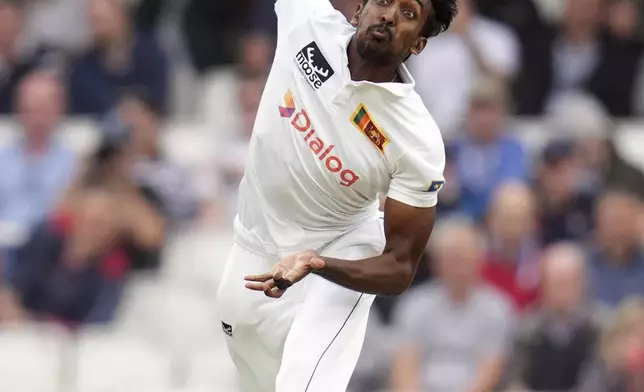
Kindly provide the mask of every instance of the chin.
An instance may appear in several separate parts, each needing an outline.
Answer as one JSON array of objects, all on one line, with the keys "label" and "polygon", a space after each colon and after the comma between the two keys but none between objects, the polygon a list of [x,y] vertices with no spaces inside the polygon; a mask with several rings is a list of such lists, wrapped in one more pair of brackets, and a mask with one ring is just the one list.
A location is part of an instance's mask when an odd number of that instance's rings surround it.
[{"label": "chin", "polygon": [[376,42],[370,41],[363,42],[359,43],[357,47],[359,55],[366,61],[373,64],[378,65],[388,65],[393,63],[395,58],[389,50],[381,46],[381,44]]}]

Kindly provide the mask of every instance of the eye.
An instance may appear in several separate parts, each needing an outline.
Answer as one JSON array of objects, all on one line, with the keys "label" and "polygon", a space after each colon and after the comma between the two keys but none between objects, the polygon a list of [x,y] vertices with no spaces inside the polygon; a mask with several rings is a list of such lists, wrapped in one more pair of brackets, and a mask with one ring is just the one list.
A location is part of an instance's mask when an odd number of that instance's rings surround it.
[{"label": "eye", "polygon": [[416,13],[414,11],[410,10],[404,10],[403,12],[404,16],[410,19],[414,19],[416,15]]},{"label": "eye", "polygon": [[377,4],[385,4],[389,1],[387,0],[372,0]]}]

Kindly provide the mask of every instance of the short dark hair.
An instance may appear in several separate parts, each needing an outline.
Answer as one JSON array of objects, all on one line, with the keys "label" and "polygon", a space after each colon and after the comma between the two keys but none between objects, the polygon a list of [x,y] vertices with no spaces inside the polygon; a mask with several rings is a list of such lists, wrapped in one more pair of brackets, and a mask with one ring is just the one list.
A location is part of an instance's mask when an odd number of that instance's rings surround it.
[{"label": "short dark hair", "polygon": [[[448,29],[458,12],[458,7],[455,0],[428,0],[432,8],[421,31],[421,36],[428,38],[436,36]],[[367,3],[370,0],[363,0],[363,5]]]}]

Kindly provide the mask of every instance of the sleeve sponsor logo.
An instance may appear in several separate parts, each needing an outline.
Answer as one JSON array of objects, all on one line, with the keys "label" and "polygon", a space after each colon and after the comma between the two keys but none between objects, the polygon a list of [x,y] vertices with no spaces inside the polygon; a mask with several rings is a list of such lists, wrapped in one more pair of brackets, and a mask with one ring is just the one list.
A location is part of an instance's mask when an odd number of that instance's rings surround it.
[{"label": "sleeve sponsor logo", "polygon": [[360,104],[354,113],[351,118],[352,123],[364,134],[368,137],[375,147],[379,149],[381,153],[384,153],[384,148],[389,142],[389,140],[385,134],[372,119],[364,104]]},{"label": "sleeve sponsor logo", "polygon": [[334,71],[323,55],[317,44],[313,41],[298,52],[295,57],[294,60],[298,68],[307,81],[314,90],[318,89],[330,78],[334,75]]},{"label": "sleeve sponsor logo", "polygon": [[438,192],[442,187],[445,183],[445,181],[433,181],[427,190],[427,192]]}]

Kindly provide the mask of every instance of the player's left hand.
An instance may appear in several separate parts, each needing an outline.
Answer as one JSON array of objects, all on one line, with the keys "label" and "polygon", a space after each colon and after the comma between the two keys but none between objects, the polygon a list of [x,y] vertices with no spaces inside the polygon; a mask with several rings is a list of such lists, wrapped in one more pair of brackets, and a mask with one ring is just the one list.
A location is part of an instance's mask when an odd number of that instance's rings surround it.
[{"label": "player's left hand", "polygon": [[319,257],[318,253],[312,250],[307,250],[284,258],[272,268],[272,271],[264,274],[256,275],[250,275],[245,277],[246,282],[246,288],[257,291],[263,291],[266,296],[273,298],[280,298],[289,287],[305,278],[312,270],[324,268],[325,262]]}]

